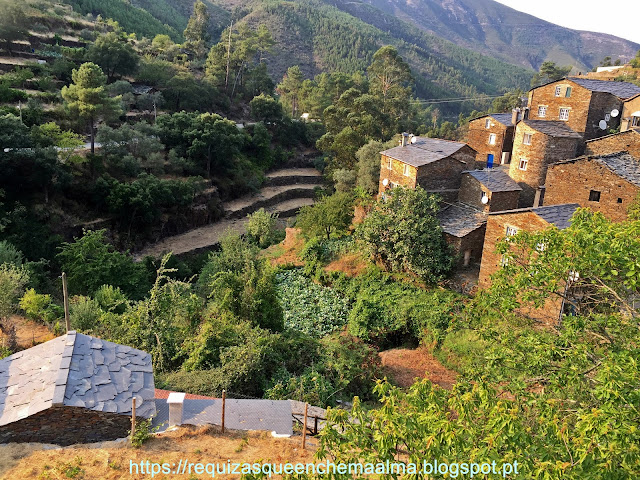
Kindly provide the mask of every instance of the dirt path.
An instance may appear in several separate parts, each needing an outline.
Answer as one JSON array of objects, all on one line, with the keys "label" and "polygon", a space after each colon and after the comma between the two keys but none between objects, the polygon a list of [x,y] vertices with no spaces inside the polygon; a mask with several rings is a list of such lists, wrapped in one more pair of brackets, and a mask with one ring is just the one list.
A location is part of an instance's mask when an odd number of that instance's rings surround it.
[{"label": "dirt path", "polygon": [[[54,334],[43,324],[32,321],[20,316],[15,315],[11,317],[11,320],[14,324],[16,328],[17,342],[20,348],[26,349],[54,338]],[[2,345],[4,340],[4,335],[0,332],[0,345]]]},{"label": "dirt path", "polygon": [[228,202],[224,205],[227,216],[232,216],[255,205],[256,206],[262,203],[272,201],[279,195],[286,195],[288,191],[292,193],[295,191],[307,191],[309,195],[312,195],[315,187],[319,186],[319,184],[288,184],[290,185],[276,186],[270,186],[262,188],[257,194],[250,196],[244,197]]},{"label": "dirt path", "polygon": [[274,178],[288,176],[306,176],[317,177],[321,178],[322,174],[314,168],[287,168],[268,173],[266,176],[268,178]]},{"label": "dirt path", "polygon": [[457,373],[446,368],[425,348],[411,349],[398,348],[385,351],[379,353],[383,367],[398,385],[402,387],[410,387],[414,382],[416,377],[421,378],[426,378],[444,388],[450,389],[456,381]]}]

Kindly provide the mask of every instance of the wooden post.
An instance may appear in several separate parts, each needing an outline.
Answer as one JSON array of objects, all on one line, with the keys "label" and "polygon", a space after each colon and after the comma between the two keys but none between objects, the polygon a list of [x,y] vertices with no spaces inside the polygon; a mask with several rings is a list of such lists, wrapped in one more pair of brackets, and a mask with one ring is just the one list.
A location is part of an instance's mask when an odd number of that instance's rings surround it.
[{"label": "wooden post", "polygon": [[67,283],[66,273],[64,271],[62,274],[63,293],[64,305],[65,324],[66,328],[66,332],[69,332],[71,329],[70,325],[69,306],[68,294]]},{"label": "wooden post", "polygon": [[304,416],[303,429],[302,449],[304,450],[306,447],[306,438],[307,428],[308,408],[308,403],[305,402]]},{"label": "wooden post", "polygon": [[226,390],[222,390],[222,402],[221,423],[221,430],[224,435],[225,429],[225,410],[226,394]]},{"label": "wooden post", "polygon": [[318,433],[318,416],[315,416],[314,427],[314,435],[317,435]]},{"label": "wooden post", "polygon": [[132,408],[131,429],[131,438],[133,439],[135,434],[136,424],[136,398],[135,395],[132,399]]}]

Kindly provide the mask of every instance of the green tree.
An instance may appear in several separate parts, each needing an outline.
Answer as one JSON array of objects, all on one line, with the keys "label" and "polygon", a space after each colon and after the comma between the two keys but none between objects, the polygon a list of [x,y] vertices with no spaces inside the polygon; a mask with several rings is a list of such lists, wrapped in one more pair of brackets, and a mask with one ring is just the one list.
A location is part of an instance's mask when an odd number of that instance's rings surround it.
[{"label": "green tree", "polygon": [[247,227],[247,235],[250,240],[262,248],[268,247],[272,242],[275,237],[277,225],[278,215],[274,213],[267,212],[264,208],[262,208],[251,214],[247,215],[248,220]]},{"label": "green tree", "polygon": [[505,112],[510,113],[513,109],[522,107],[522,98],[526,95],[523,91],[519,89],[505,93],[502,97],[494,99],[492,103],[492,108],[491,113],[496,113]]},{"label": "green tree", "polygon": [[378,201],[372,211],[356,229],[356,238],[360,240],[375,261],[380,261],[387,269],[402,272],[412,272],[431,283],[442,279],[453,267],[454,261],[450,249],[445,240],[436,215],[439,210],[438,199],[420,187],[413,189],[398,187],[391,191],[387,198]]},{"label": "green tree", "polygon": [[260,95],[253,98],[250,103],[251,114],[254,119],[261,122],[270,123],[277,123],[282,121],[283,117],[283,112],[282,105],[277,100],[270,96],[261,93]]},{"label": "green tree", "polygon": [[187,47],[193,49],[197,56],[200,57],[205,54],[207,45],[210,40],[209,30],[210,16],[206,5],[201,0],[197,0],[194,4],[193,8],[193,12],[189,19],[186,29],[184,31],[184,35]]},{"label": "green tree", "polygon": [[24,289],[29,280],[29,276],[27,272],[21,265],[19,266],[9,263],[0,264],[0,329],[7,339],[7,347],[14,352],[17,346],[15,326],[10,316],[17,310],[19,300],[24,292]]},{"label": "green tree", "polygon": [[560,67],[555,64],[555,62],[549,61],[544,61],[541,66],[538,73],[534,75],[531,81],[531,86],[534,87],[538,86],[564,78],[569,74],[572,68],[571,66]]},{"label": "green tree", "polygon": [[363,146],[356,152],[357,164],[357,186],[362,187],[368,194],[374,194],[378,192],[379,188],[381,159],[380,152],[386,149],[391,148],[397,144],[394,140],[385,143],[378,141],[371,140],[367,144]]},{"label": "green tree", "polygon": [[288,69],[281,82],[277,86],[277,92],[281,95],[282,103],[290,108],[292,117],[296,119],[299,114],[300,102],[300,97],[302,90],[304,78],[299,66],[293,66]]},{"label": "green tree", "polygon": [[12,43],[16,41],[28,38],[28,27],[27,17],[22,6],[12,2],[4,1],[0,3],[0,38],[4,43],[6,49],[12,56]]},{"label": "green tree", "polygon": [[107,76],[108,83],[112,81],[118,76],[130,75],[136,72],[138,65],[139,59],[138,55],[124,35],[113,32],[109,32],[99,36],[87,52],[86,57],[87,61],[97,64]]},{"label": "green tree", "polygon": [[636,54],[636,55],[630,62],[631,66],[634,68],[640,68],[640,49]]},{"label": "green tree", "polygon": [[296,224],[307,238],[325,237],[329,240],[332,233],[342,234],[346,232],[350,224],[353,217],[353,196],[347,193],[336,193],[332,195],[324,197],[312,206],[306,206],[301,208],[297,217]]},{"label": "green tree", "polygon": [[120,114],[120,97],[110,98],[105,88],[106,84],[106,77],[98,65],[91,63],[84,63],[78,69],[74,69],[72,76],[73,84],[62,88],[61,94],[71,115],[76,116],[81,120],[87,122],[90,131],[91,145],[91,154],[95,153],[95,124],[100,119],[108,119]]}]

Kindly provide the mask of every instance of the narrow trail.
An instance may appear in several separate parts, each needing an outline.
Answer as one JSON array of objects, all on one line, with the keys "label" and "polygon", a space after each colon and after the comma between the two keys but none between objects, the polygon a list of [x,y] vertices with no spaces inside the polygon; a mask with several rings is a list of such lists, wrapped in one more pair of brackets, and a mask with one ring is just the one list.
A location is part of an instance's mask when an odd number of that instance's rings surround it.
[{"label": "narrow trail", "polygon": [[246,230],[247,215],[262,208],[271,213],[277,213],[281,219],[293,217],[301,207],[314,204],[315,188],[321,186],[322,180],[322,173],[312,168],[286,168],[267,174],[267,183],[259,192],[224,203],[225,218],[214,223],[188,231],[178,235],[168,237],[148,246],[134,256],[136,260],[140,260],[144,257],[149,255],[157,258],[168,252],[178,255],[210,247],[217,244],[225,233],[243,234]]}]

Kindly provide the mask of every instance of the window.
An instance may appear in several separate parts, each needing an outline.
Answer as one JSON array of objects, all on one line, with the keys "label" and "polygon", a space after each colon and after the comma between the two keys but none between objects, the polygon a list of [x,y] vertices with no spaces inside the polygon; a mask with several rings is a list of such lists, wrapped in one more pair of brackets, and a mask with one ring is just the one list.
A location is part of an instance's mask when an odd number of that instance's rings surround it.
[{"label": "window", "polygon": [[532,135],[533,134],[527,133],[524,134],[523,143],[525,145],[531,145]]},{"label": "window", "polygon": [[565,93],[565,97],[568,98],[571,96],[572,87],[567,87]]},{"label": "window", "polygon": [[547,107],[545,106],[539,106],[538,109],[538,117],[546,117],[546,113]]},{"label": "window", "polygon": [[556,86],[555,92],[555,96],[557,97],[561,96],[561,86]]},{"label": "window", "polygon": [[409,176],[410,174],[410,169],[409,165],[404,164],[406,165],[404,165],[403,173],[405,176]]},{"label": "window", "polygon": [[622,204],[623,202],[622,198],[618,198],[617,201],[617,203]]},{"label": "window", "polygon": [[390,157],[388,160],[387,168],[390,170],[392,169],[392,160]]},{"label": "window", "polygon": [[559,115],[559,119],[565,121],[569,119],[569,108],[560,108]]},{"label": "window", "polygon": [[491,127],[491,119],[489,118],[488,117],[485,121],[485,128],[488,129]]},{"label": "window", "polygon": [[640,126],[640,116],[635,116],[633,117],[632,118],[632,126]]},{"label": "window", "polygon": [[589,201],[599,202],[601,193],[600,191],[592,190],[591,190],[589,194]]},{"label": "window", "polygon": [[527,170],[528,160],[524,158],[521,158],[519,164],[519,169],[523,171],[525,171]]},{"label": "window", "polygon": [[491,145],[495,145],[496,141],[496,134],[493,134],[493,133],[489,135],[489,144]]}]

